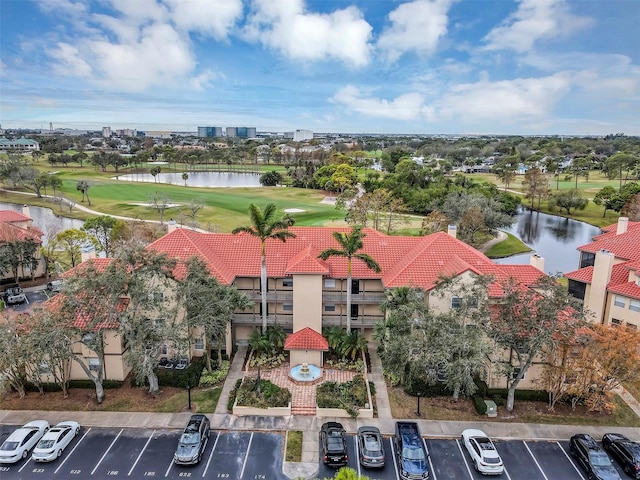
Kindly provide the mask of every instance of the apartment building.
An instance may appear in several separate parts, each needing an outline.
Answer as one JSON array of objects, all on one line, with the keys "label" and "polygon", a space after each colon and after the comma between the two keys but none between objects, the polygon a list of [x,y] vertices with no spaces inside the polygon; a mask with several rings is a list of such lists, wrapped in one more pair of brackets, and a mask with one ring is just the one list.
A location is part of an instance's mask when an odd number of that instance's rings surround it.
[{"label": "apartment building", "polygon": [[625,325],[635,328],[640,328],[640,222],[631,222],[625,217],[620,217],[618,223],[602,228],[602,233],[594,237],[592,242],[578,248],[580,254],[579,269],[565,274],[568,279],[569,292],[576,298],[583,300],[585,309],[588,313],[591,321],[608,325]]}]

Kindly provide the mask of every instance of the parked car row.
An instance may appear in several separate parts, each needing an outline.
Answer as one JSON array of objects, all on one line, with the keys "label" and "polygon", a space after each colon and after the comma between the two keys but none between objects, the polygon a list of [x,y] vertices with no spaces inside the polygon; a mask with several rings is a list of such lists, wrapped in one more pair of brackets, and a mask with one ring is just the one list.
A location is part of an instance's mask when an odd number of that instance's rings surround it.
[{"label": "parked car row", "polygon": [[0,463],[15,463],[22,459],[26,459],[32,450],[31,459],[37,462],[50,462],[61,456],[64,450],[80,431],[80,425],[74,421],[63,421],[51,428],[47,420],[34,420],[13,431],[0,447]]},{"label": "parked car row", "polygon": [[[588,434],[576,434],[570,440],[569,449],[571,454],[585,471],[589,480],[616,480],[621,479],[613,463],[612,459],[616,461],[625,473],[636,480],[640,480],[640,442],[635,442],[620,434],[607,432],[602,439],[602,447]],[[399,422],[395,426],[393,441],[400,477],[404,480],[422,480],[430,478],[428,466],[428,452],[416,422]],[[461,444],[466,451],[475,470],[484,475],[501,475],[504,471],[504,464],[493,442],[483,431],[476,429],[465,429],[461,435]],[[342,424],[335,422],[327,422],[322,425],[320,435],[322,458],[325,465],[338,468],[347,465],[348,460],[347,447],[347,436]],[[371,426],[363,426],[358,429],[356,440],[358,461],[365,468],[383,468],[386,460],[382,436],[378,428]]]}]

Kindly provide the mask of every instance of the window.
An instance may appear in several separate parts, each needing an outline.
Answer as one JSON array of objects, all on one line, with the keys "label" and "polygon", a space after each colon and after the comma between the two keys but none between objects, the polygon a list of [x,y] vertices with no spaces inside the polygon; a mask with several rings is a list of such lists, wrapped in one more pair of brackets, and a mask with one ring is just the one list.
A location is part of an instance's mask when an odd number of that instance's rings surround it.
[{"label": "window", "polygon": [[583,268],[589,266],[594,266],[595,262],[595,253],[585,252],[581,252],[580,268]]},{"label": "window", "polygon": [[336,310],[336,308],[334,304],[325,304],[324,309],[325,312],[335,312]]},{"label": "window", "polygon": [[283,288],[284,287],[293,287],[293,278],[284,278],[282,281]]},{"label": "window", "polygon": [[[513,367],[512,371],[511,380],[515,380],[518,375],[519,374],[521,369],[518,367]],[[521,380],[524,380],[525,376],[526,378],[526,373],[524,374]]]},{"label": "window", "polygon": [[614,305],[618,307],[624,308],[626,303],[624,297],[617,295],[614,298]]},{"label": "window", "polygon": [[638,326],[635,324],[627,322],[626,325],[627,327],[631,329],[636,330],[638,329]]},{"label": "window", "polygon": [[478,308],[478,298],[476,297],[469,297],[467,298],[466,299],[466,303],[468,308]]},{"label": "window", "polygon": [[39,373],[48,375],[52,374],[52,371],[50,366],[47,362],[43,362],[39,364]]},{"label": "window", "polygon": [[204,350],[204,339],[201,337],[199,337],[195,339],[194,344],[194,349],[197,350]]},{"label": "window", "polygon": [[335,288],[336,284],[336,283],[335,279],[330,279],[328,278],[324,280],[324,287],[327,288]]},{"label": "window", "polygon": [[612,326],[618,326],[622,325],[622,321],[620,319],[612,318],[611,321]]},{"label": "window", "polygon": [[629,310],[637,312],[640,312],[640,300],[637,300],[631,299],[629,305]]},{"label": "window", "polygon": [[100,365],[99,359],[97,358],[91,357],[87,359],[89,368],[92,371],[99,371]]},{"label": "window", "polygon": [[163,301],[164,299],[164,292],[160,291],[152,291],[154,292],[149,292],[148,297],[149,301],[154,303],[158,303]]},{"label": "window", "polygon": [[283,304],[282,307],[284,311],[292,311],[293,309],[293,305],[291,304]]},{"label": "window", "polygon": [[462,300],[460,297],[452,297],[451,302],[451,308],[455,309],[459,309],[461,308]]}]

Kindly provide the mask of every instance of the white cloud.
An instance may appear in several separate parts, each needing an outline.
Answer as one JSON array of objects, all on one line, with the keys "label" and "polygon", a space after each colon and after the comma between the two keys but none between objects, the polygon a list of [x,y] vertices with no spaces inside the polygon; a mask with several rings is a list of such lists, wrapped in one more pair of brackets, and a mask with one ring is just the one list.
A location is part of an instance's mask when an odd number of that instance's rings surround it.
[{"label": "white cloud", "polygon": [[417,0],[409,3],[404,3],[389,13],[388,17],[391,22],[390,26],[384,29],[377,43],[378,48],[384,52],[389,60],[395,61],[405,52],[414,50],[421,55],[426,55],[435,51],[439,41],[447,32],[448,19],[447,14],[451,0]]},{"label": "white cloud", "polygon": [[437,104],[438,114],[445,117],[454,117],[465,123],[486,120],[506,122],[527,119],[540,119],[550,114],[557,102],[568,93],[571,87],[571,74],[562,72],[550,76],[538,78],[521,78],[493,82],[484,78],[480,82],[455,85],[438,100]]},{"label": "white cloud", "polygon": [[230,31],[238,20],[242,17],[243,9],[242,0],[193,0],[189,1],[179,0],[166,0],[167,5],[169,5],[173,12],[172,20],[179,29],[190,31],[197,31],[209,35],[219,40],[225,39]]},{"label": "white cloud", "polygon": [[63,76],[90,77],[92,73],[92,68],[86,61],[81,58],[81,54],[78,48],[63,42],[59,42],[55,48],[50,49],[47,51],[48,55],[56,61],[53,65],[53,68],[56,73]]},{"label": "white cloud", "polygon": [[331,59],[338,60],[350,66],[360,67],[368,64],[370,57],[370,41],[372,28],[365,20],[360,10],[352,6],[328,14],[310,13],[305,12],[303,0],[255,0],[253,4],[254,9],[246,21],[245,33],[248,40],[258,42],[292,59],[305,61]]},{"label": "white cloud", "polygon": [[424,115],[424,100],[423,96],[417,93],[409,93],[401,95],[390,101],[385,99],[375,98],[370,96],[353,86],[349,85],[338,91],[331,100],[336,103],[342,104],[354,111],[372,117],[396,119],[397,120],[417,120]]},{"label": "white cloud", "polygon": [[484,39],[487,44],[485,48],[489,50],[514,50],[518,52],[525,52],[531,50],[536,42],[552,38],[569,35],[573,32],[591,25],[592,19],[575,15],[570,12],[567,4],[562,0],[521,0],[517,11],[486,35]]},{"label": "white cloud", "polygon": [[190,82],[193,89],[198,91],[202,91],[207,89],[211,87],[213,81],[224,77],[224,75],[210,70],[207,70],[192,78]]}]

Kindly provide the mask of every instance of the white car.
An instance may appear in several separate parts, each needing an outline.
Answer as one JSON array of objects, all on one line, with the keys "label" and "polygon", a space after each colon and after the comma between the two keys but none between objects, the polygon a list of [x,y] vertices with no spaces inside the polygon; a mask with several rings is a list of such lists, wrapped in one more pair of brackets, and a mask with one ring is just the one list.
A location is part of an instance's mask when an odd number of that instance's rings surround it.
[{"label": "white car", "polygon": [[0,447],[0,463],[15,463],[22,459],[27,458],[29,452],[49,429],[49,423],[44,420],[35,420],[28,423],[12,432]]},{"label": "white car", "polygon": [[44,435],[33,450],[31,458],[37,462],[50,462],[61,456],[63,451],[70,443],[80,431],[80,426],[78,422],[72,421],[64,421],[59,423],[48,431]]},{"label": "white car", "polygon": [[500,456],[497,451],[495,446],[491,440],[483,431],[475,429],[467,429],[462,432],[461,439],[473,462],[475,470],[484,475],[501,475],[504,471],[504,466]]}]

